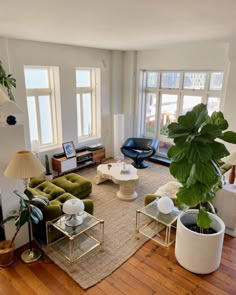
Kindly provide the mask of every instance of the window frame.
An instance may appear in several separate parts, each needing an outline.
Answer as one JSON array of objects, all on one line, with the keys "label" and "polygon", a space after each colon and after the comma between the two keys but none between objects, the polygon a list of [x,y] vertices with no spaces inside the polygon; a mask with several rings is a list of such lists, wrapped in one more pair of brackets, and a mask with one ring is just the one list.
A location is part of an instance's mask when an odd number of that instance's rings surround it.
[{"label": "window frame", "polygon": [[[141,118],[139,121],[139,127],[138,134],[143,137],[153,138],[157,138],[161,141],[164,141],[171,144],[173,140],[165,136],[160,134],[160,125],[158,122],[160,119],[162,100],[162,94],[168,94],[177,95],[177,104],[176,117],[182,115],[183,111],[183,99],[185,95],[198,96],[202,96],[201,102],[207,104],[208,104],[208,97],[218,97],[220,100],[219,105],[219,109],[223,99],[225,76],[224,70],[180,70],[182,71],[174,70],[140,70],[139,100],[139,113],[141,114]],[[152,93],[156,95],[155,125],[153,133],[146,131],[146,93]],[[184,89],[184,73],[202,73],[206,74],[205,86],[204,89]],[[165,72],[176,73],[180,73],[179,88],[161,88],[162,73],[167,73]],[[219,72],[223,73],[223,79],[222,88],[219,90],[210,90],[210,83],[211,73]],[[146,87],[147,83],[148,72],[155,72],[159,73],[157,81],[157,87]]]},{"label": "window frame", "polygon": [[[76,84],[76,99],[77,111],[78,109],[78,94],[80,97],[80,117],[81,135],[79,135],[79,117],[77,112],[77,133],[78,139],[80,142],[88,139],[100,137],[100,127],[99,119],[100,117],[98,111],[99,113],[100,107],[100,90],[101,88],[100,83],[100,79],[101,71],[99,68],[87,67],[76,67],[75,72],[75,76],[78,69],[78,71],[89,70],[90,72],[90,87],[78,87]],[[91,123],[90,130],[87,135],[85,133],[83,118],[83,94],[88,94],[88,92],[91,96]]]},{"label": "window frame", "polygon": [[[57,101],[56,92],[57,92],[55,88],[56,84],[55,78],[57,70],[59,76],[58,68],[49,66],[37,66],[25,65],[23,69],[33,69],[37,70],[43,69],[47,69],[48,73],[48,80],[49,88],[28,88],[27,89],[25,85],[26,93],[26,102],[28,97],[34,97],[36,115],[37,129],[39,146],[39,150],[47,150],[54,147],[58,145],[60,140],[59,139],[60,134],[59,130],[61,130],[59,123],[58,117],[60,113],[60,105]],[[44,144],[42,142],[42,132],[40,121],[44,118],[40,118],[39,103],[39,96],[49,96],[51,112],[50,113],[50,118],[52,129],[52,142]],[[33,140],[30,137],[31,145]],[[28,120],[29,124],[29,130],[30,128],[30,123]],[[28,112],[28,105],[27,110]]]}]

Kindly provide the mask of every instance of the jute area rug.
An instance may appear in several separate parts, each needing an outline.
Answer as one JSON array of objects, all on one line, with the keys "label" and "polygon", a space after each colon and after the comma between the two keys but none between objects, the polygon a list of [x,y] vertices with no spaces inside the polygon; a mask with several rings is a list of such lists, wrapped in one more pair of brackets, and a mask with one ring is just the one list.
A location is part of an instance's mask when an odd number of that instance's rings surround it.
[{"label": "jute area rug", "polygon": [[[153,193],[161,186],[173,179],[169,172],[168,168],[157,164],[151,163],[149,168],[143,169],[138,169],[139,180],[136,189],[138,196],[136,200],[129,202],[120,200],[115,196],[118,190],[118,186],[109,180],[98,185],[93,183],[91,198],[94,202],[95,208],[94,216],[104,220],[105,230],[103,250],[100,246],[84,256],[71,266],[69,262],[55,251],[47,250],[46,254],[61,268],[79,284],[82,288],[86,289],[94,285],[109,275],[114,271],[138,250],[148,239],[142,235],[137,234],[135,230],[136,218],[136,210],[144,206],[144,198],[146,194]],[[96,167],[91,167],[79,171],[79,174],[84,176],[92,180],[96,174]]]}]

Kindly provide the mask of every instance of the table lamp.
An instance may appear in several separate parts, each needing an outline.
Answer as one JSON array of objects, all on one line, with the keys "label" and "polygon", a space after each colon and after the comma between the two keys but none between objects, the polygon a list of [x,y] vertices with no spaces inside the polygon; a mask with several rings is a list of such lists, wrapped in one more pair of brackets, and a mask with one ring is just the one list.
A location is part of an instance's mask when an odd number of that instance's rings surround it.
[{"label": "table lamp", "polygon": [[[15,154],[5,170],[4,175],[8,177],[24,180],[23,181],[26,189],[27,187],[29,177],[34,177],[39,176],[45,171],[45,167],[41,163],[32,153],[32,152],[27,150],[23,150],[15,153]],[[40,249],[33,249],[32,245],[31,230],[31,223],[29,220],[28,224],[29,240],[29,249],[28,249],[22,253],[21,258],[25,263],[29,263],[37,261],[41,257],[42,253]]]},{"label": "table lamp", "polygon": [[223,162],[227,164],[231,164],[232,166],[229,176],[229,184],[234,184],[235,178],[235,173],[236,157],[236,152],[232,152],[230,155],[222,159]]},{"label": "table lamp", "polygon": [[81,224],[82,224],[83,220],[82,216],[78,215],[84,210],[84,203],[79,199],[69,199],[71,200],[67,200],[63,205],[63,212],[69,215],[66,220],[65,223],[67,226],[77,226]]}]

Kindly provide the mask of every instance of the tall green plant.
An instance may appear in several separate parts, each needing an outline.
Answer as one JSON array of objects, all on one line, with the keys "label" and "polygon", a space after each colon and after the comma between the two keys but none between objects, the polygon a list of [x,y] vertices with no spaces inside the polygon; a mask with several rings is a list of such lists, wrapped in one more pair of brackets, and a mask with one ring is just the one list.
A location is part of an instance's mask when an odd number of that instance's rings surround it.
[{"label": "tall green plant", "polygon": [[1,225],[3,225],[8,222],[14,220],[15,222],[16,230],[14,235],[11,240],[10,246],[9,247],[11,248],[19,231],[23,225],[27,222],[31,222],[35,224],[39,224],[39,221],[43,220],[43,215],[40,208],[36,206],[42,207],[47,206],[49,202],[47,198],[42,196],[38,197],[33,195],[30,191],[26,189],[23,193],[17,190],[14,190],[14,192],[19,198],[20,202],[20,206],[18,210],[12,210],[9,214],[1,223]]},{"label": "tall green plant", "polygon": [[207,106],[203,104],[199,104],[193,108],[193,110],[179,117],[177,123],[171,123],[168,127],[168,137],[174,140],[175,145],[170,148],[168,152],[168,156],[172,161],[170,165],[170,172],[182,185],[177,195],[177,204],[180,206],[194,207],[199,206],[199,211],[196,224],[201,228],[209,228],[211,224],[211,220],[206,208],[205,204],[212,201],[219,186],[222,181],[222,175],[218,165],[218,161],[229,154],[228,150],[222,142],[225,141],[231,143],[236,144],[236,133],[231,131],[226,131],[228,127],[228,123],[222,112],[214,112],[210,117],[207,110]]},{"label": "tall green plant", "polygon": [[45,163],[46,175],[50,175],[51,173],[50,168],[48,155],[46,153],[45,158]]},{"label": "tall green plant", "polygon": [[14,101],[14,97],[11,89],[13,88],[11,87],[16,87],[16,79],[12,77],[12,74],[7,74],[3,67],[1,60],[0,61],[0,85],[3,85],[1,86],[6,87],[9,98]]}]

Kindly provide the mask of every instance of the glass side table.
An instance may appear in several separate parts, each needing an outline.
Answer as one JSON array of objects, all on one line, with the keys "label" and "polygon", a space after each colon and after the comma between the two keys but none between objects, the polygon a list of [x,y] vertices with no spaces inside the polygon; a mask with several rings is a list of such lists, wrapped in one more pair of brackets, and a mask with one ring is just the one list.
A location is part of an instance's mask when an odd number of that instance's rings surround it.
[{"label": "glass side table", "polygon": [[[167,248],[175,241],[175,237],[172,233],[172,228],[175,228],[174,224],[177,219],[180,212],[178,208],[174,207],[171,213],[167,214],[162,214],[158,209],[157,204],[158,198],[143,208],[136,211],[136,231],[144,235],[150,239]],[[145,216],[144,224],[140,225],[142,216]]]},{"label": "glass side table", "polygon": [[[81,216],[83,217],[83,223],[80,225],[72,227],[66,225],[65,223],[67,215],[63,215],[53,220],[46,222],[47,245],[48,249],[49,247],[63,256],[72,263],[76,261],[100,245],[102,246],[104,241],[104,221],[97,218],[84,211]],[[52,227],[55,228],[63,234],[62,237],[53,242],[50,241],[50,232]],[[95,229],[98,225],[99,229]]]}]

